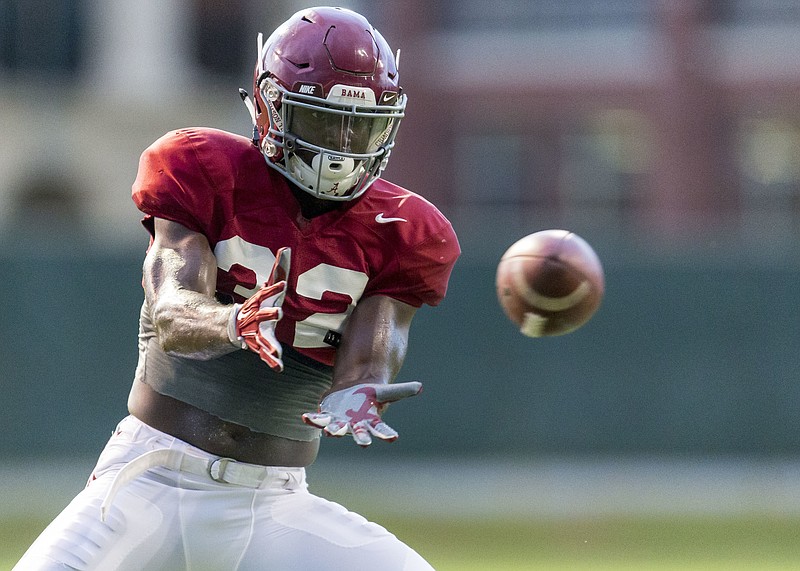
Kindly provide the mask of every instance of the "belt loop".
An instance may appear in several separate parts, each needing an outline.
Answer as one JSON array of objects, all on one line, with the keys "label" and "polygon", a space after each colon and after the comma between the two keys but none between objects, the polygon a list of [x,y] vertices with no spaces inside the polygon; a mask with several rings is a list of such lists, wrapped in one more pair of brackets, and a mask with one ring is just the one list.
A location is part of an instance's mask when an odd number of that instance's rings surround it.
[{"label": "belt loop", "polygon": [[284,487],[288,489],[293,489],[301,487],[301,479],[297,472],[291,470],[287,470],[286,475],[287,473],[287,481]]},{"label": "belt loop", "polygon": [[135,441],[138,437],[142,429],[143,424],[137,419],[131,415],[130,415],[119,424],[132,424],[131,439]]}]

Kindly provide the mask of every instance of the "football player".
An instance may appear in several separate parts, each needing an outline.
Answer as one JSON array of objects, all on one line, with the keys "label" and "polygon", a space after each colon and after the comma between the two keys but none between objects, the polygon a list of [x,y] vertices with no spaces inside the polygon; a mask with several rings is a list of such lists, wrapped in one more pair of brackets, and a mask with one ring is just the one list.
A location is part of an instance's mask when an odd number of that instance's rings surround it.
[{"label": "football player", "polygon": [[115,429],[85,488],[41,535],[14,569],[145,570],[380,569],[384,571],[432,569],[423,558],[383,528],[308,491],[304,468],[316,459],[321,434],[351,437],[362,447],[376,439],[393,441],[399,434],[381,419],[385,404],[418,394],[420,382],[392,383],[404,360],[412,317],[422,304],[439,304],[460,249],[451,224],[430,202],[381,178],[407,105],[393,54],[381,34],[362,16],[346,9],[322,7],[299,11],[259,45],[252,100],[244,94],[254,122],[253,139],[210,128],[186,128],[166,134],[143,152],[132,193],[151,238],[143,269],[144,296],[138,341],[139,359],[128,404],[130,414]]}]

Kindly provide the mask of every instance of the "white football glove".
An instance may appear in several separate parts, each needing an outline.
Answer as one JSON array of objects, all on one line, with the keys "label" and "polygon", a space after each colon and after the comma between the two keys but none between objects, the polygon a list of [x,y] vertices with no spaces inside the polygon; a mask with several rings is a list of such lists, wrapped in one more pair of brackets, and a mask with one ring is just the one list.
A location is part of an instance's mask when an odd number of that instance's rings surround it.
[{"label": "white football glove", "polygon": [[291,252],[289,248],[281,248],[278,252],[268,280],[259,290],[242,304],[235,305],[232,309],[229,327],[229,337],[234,344],[257,353],[272,369],[278,372],[283,372],[282,347],[275,335],[275,327],[284,314],[281,308],[286,292]]},{"label": "white football glove", "polygon": [[322,399],[318,411],[303,414],[302,418],[307,424],[324,429],[325,435],[339,437],[351,433],[357,445],[364,447],[372,443],[372,436],[388,441],[395,441],[398,437],[398,433],[381,420],[380,415],[388,403],[419,394],[422,389],[422,384],[416,381],[393,384],[366,383],[357,385],[333,392]]}]

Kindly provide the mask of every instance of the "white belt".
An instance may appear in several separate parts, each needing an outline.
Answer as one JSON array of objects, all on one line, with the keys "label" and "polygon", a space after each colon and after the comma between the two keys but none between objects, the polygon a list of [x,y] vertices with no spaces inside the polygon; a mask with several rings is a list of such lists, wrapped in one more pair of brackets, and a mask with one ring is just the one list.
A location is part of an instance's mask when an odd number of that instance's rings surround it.
[{"label": "white belt", "polygon": [[126,464],[116,475],[109,488],[101,505],[101,520],[104,521],[115,496],[122,487],[148,470],[155,467],[161,467],[207,477],[216,482],[236,485],[251,488],[259,488],[270,477],[283,484],[290,482],[294,474],[284,469],[239,462],[226,457],[204,458],[190,455],[181,450],[159,449],[145,453]]}]

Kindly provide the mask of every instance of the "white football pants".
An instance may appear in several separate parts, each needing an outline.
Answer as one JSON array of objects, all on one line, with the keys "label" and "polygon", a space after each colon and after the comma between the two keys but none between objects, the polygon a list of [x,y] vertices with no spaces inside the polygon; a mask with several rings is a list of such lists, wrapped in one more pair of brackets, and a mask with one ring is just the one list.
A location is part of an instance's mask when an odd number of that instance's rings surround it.
[{"label": "white football pants", "polygon": [[[388,531],[339,505],[308,493],[303,468],[270,468],[232,462],[220,464],[216,457],[129,417],[120,423],[101,455],[87,486],[39,536],[13,571],[53,570],[106,571],[156,570],[161,571],[341,570],[354,571],[365,569],[431,571],[431,566]],[[149,459],[167,460],[168,467],[153,464]],[[114,479],[126,465],[123,477]],[[240,483],[224,483],[229,479]]]}]

